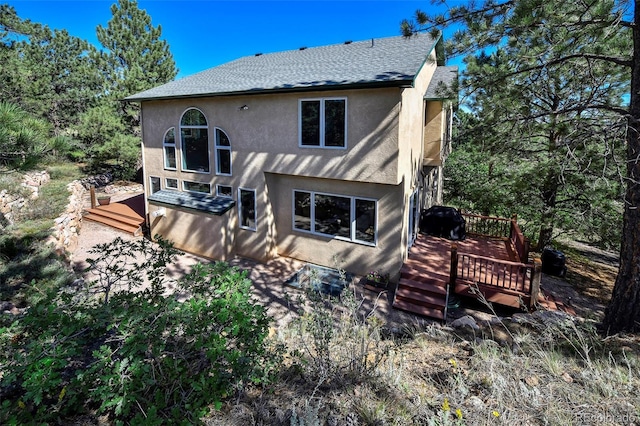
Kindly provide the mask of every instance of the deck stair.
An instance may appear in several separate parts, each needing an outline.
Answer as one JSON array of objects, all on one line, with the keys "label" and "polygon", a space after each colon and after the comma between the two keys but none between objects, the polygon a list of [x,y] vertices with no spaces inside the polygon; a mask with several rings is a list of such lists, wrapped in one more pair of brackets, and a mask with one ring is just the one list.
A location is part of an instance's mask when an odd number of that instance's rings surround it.
[{"label": "deck stair", "polygon": [[393,307],[421,315],[441,320],[445,320],[446,316],[447,298],[447,279],[443,276],[437,276],[426,274],[424,269],[420,263],[416,260],[407,260],[400,271],[400,277],[393,301]]},{"label": "deck stair", "polygon": [[136,236],[142,235],[142,226],[145,222],[144,218],[139,215],[132,209],[125,204],[115,203],[97,206],[95,208],[87,209],[83,218],[89,220],[104,224],[111,227],[118,229]]}]

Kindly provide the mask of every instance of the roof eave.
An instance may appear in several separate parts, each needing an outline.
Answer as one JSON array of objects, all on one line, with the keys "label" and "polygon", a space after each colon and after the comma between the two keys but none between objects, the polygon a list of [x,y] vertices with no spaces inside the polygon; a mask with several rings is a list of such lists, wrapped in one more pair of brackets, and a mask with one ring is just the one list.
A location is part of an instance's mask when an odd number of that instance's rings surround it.
[{"label": "roof eave", "polygon": [[265,95],[271,94],[305,92],[346,90],[374,88],[384,88],[397,87],[401,88],[413,86],[414,76],[409,79],[378,82],[353,83],[349,84],[331,85],[280,88],[264,89],[255,89],[243,91],[201,93],[164,96],[137,97],[133,98],[129,97],[119,100],[122,102],[141,102],[159,100],[187,99],[230,96]]}]

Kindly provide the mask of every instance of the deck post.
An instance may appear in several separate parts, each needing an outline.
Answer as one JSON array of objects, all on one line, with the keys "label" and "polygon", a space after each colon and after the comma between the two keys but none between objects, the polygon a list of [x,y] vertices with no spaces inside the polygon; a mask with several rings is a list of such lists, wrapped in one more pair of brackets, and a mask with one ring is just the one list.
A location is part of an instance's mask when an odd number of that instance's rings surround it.
[{"label": "deck post", "polygon": [[531,286],[531,297],[529,305],[529,309],[534,309],[539,297],[540,290],[541,274],[542,264],[540,258],[535,258],[533,262],[534,263],[534,267],[532,271]]},{"label": "deck post", "polygon": [[94,209],[96,206],[96,200],[95,187],[96,186],[92,185],[90,187],[90,197],[91,209]]},{"label": "deck post", "polygon": [[455,285],[457,277],[458,259],[458,249],[456,243],[452,243],[451,248],[450,276],[448,286],[447,292],[448,294],[455,290]]}]

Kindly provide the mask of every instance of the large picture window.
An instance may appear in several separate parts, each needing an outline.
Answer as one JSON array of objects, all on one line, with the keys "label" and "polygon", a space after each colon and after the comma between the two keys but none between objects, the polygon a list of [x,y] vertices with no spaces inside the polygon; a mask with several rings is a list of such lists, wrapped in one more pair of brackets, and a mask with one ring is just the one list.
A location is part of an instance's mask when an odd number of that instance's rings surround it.
[{"label": "large picture window", "polygon": [[176,165],[176,155],[175,132],[175,128],[172,127],[165,133],[163,141],[164,161],[164,168],[170,170],[175,170],[177,166]]},{"label": "large picture window", "polygon": [[238,199],[239,203],[238,210],[240,224],[240,228],[256,231],[256,203],[255,190],[251,189],[238,188]]},{"label": "large picture window", "polygon": [[293,190],[293,229],[361,243],[375,245],[377,241],[377,200],[356,197],[319,193],[309,191]]},{"label": "large picture window", "polygon": [[203,113],[196,109],[189,109],[183,114],[180,125],[181,146],[182,156],[182,169],[186,171],[206,173],[210,173],[209,157],[208,134],[208,127],[206,119]]},{"label": "large picture window", "polygon": [[323,99],[304,99],[299,101],[299,146],[304,147],[346,148],[346,98],[325,98]]},{"label": "large picture window", "polygon": [[216,174],[221,175],[226,175],[228,176],[232,174],[231,163],[231,148],[229,139],[226,133],[217,127],[215,130],[216,164]]}]

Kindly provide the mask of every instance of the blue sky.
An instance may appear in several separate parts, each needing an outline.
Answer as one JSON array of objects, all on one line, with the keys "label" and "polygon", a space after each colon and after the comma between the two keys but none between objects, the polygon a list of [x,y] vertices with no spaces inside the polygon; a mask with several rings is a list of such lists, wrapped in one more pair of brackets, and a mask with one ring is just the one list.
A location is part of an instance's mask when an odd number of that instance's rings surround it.
[{"label": "blue sky", "polygon": [[[411,18],[416,9],[428,10],[432,7],[429,0],[411,1],[382,0],[378,1],[292,1],[249,0],[221,1],[203,0],[193,1],[158,0],[138,0],[139,7],[146,10],[151,17],[154,26],[161,25],[163,32],[162,38],[168,42],[180,71],[178,78],[224,63],[242,56],[315,46],[399,35],[400,22],[404,18]],[[98,25],[106,26],[111,16],[110,7],[116,0],[54,1],[11,0],[3,2],[14,7],[21,18],[48,25],[51,29],[66,29],[70,34],[82,38],[99,47],[95,30]]]}]

